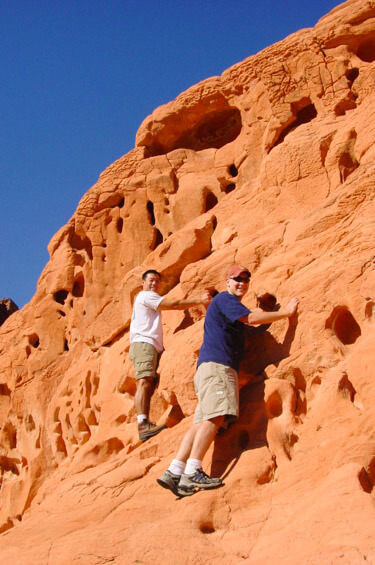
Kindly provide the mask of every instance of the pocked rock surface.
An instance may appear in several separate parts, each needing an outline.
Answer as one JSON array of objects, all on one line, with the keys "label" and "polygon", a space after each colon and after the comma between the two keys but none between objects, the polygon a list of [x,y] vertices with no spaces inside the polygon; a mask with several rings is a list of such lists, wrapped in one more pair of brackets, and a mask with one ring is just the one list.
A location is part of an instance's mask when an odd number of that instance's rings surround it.
[{"label": "pocked rock surface", "polygon": [[[39,279],[35,296],[23,309],[12,314],[0,327],[0,425],[1,518],[0,555],[1,563],[72,565],[143,563],[284,565],[375,563],[375,442],[374,425],[375,305],[374,246],[375,220],[375,1],[349,0],[320,20],[313,29],[305,29],[187,90],[172,102],[156,109],[140,126],[134,149],[110,166],[83,197],[69,223],[54,236],[49,246],[50,259]],[[196,404],[192,380],[203,332],[204,307],[164,314],[165,351],[160,363],[160,383],[152,401],[151,418],[172,426],[144,444],[139,443],[133,399],[136,385],[128,356],[131,303],[140,286],[140,274],[149,267],[162,272],[163,290],[170,298],[200,295],[207,289],[224,290],[227,267],[235,261],[247,265],[253,273],[250,290],[244,301],[250,308],[263,290],[274,293],[282,305],[293,295],[301,298],[297,320],[275,322],[263,337],[248,331],[246,353],[241,369],[241,415],[239,421],[214,443],[203,462],[207,471],[225,477],[225,487],[179,500],[156,484],[156,479],[166,469],[190,423]]]}]

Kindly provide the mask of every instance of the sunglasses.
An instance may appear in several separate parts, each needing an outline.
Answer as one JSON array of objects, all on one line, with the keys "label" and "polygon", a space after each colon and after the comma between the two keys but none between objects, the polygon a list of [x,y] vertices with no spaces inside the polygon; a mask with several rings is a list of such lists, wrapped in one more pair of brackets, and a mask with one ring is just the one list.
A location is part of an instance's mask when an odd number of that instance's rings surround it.
[{"label": "sunglasses", "polygon": [[242,283],[240,282],[247,284],[250,282],[250,277],[242,277],[239,276],[235,277],[231,277],[229,278],[239,283]]}]

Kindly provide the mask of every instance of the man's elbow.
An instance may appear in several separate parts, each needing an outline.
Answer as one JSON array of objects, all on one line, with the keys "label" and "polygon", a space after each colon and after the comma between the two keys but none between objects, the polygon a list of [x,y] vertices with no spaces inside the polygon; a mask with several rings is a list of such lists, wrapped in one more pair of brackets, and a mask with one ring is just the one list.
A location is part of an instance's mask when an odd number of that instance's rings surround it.
[{"label": "man's elbow", "polygon": [[261,324],[266,323],[262,318],[262,314],[257,312],[251,312],[248,317],[247,320],[247,324],[256,326]]}]

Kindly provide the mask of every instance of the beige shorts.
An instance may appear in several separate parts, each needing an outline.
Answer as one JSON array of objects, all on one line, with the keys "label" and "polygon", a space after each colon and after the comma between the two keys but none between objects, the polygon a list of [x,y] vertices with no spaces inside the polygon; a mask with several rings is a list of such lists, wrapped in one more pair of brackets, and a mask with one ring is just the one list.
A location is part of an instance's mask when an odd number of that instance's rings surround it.
[{"label": "beige shorts", "polygon": [[224,365],[212,362],[207,362],[199,365],[194,378],[195,391],[198,398],[198,405],[195,412],[194,419],[194,423],[200,423],[218,416],[226,415],[226,419],[234,420],[239,416],[239,398],[238,377],[237,372],[233,369]]},{"label": "beige shorts", "polygon": [[160,355],[155,348],[151,344],[144,342],[135,342],[130,345],[129,356],[135,370],[135,379],[139,379],[149,377],[157,378],[157,374],[156,371],[158,366]]}]

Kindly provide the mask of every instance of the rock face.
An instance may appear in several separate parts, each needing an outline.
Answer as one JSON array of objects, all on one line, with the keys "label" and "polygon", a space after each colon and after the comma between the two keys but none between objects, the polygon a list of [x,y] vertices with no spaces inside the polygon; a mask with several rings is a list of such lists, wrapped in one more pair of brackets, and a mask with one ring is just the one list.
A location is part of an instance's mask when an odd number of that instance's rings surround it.
[{"label": "rock face", "polygon": [[[313,29],[304,29],[215,77],[199,83],[145,119],[136,136],[136,148],[109,167],[83,197],[72,219],[55,235],[49,246],[50,260],[41,274],[34,299],[5,322],[0,330],[1,514],[0,558],[2,563],[72,565],[111,563],[247,564],[251,565],[375,563],[375,439],[374,430],[375,298],[374,251],[375,211],[375,1],[349,0],[321,19]],[[211,448],[203,464],[207,470],[225,477],[225,487],[178,501],[154,481],[165,470],[190,422],[196,404],[192,381],[203,330],[204,308],[164,313],[165,350],[160,364],[160,384],[152,400],[151,418],[176,424],[142,445],[138,441],[133,399],[135,387],[128,351],[132,301],[140,286],[140,274],[147,268],[157,268],[163,275],[163,292],[174,298],[200,294],[206,289],[224,290],[227,267],[235,261],[247,265],[253,273],[251,289],[243,302],[252,307],[259,293],[271,292],[282,305],[293,295],[301,299],[297,323],[277,322],[262,336],[248,329],[246,355],[241,368],[241,418]]]}]

